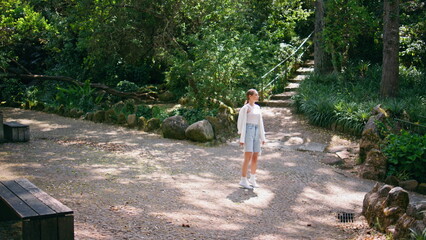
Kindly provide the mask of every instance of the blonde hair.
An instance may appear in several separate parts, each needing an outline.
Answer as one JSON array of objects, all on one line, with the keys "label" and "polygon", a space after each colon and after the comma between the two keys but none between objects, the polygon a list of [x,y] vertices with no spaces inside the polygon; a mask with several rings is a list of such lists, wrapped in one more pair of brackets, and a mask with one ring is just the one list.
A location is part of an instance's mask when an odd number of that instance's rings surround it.
[{"label": "blonde hair", "polygon": [[257,93],[257,90],[253,89],[249,89],[246,93],[246,99],[245,104],[249,103],[250,96],[255,95],[253,94]]}]

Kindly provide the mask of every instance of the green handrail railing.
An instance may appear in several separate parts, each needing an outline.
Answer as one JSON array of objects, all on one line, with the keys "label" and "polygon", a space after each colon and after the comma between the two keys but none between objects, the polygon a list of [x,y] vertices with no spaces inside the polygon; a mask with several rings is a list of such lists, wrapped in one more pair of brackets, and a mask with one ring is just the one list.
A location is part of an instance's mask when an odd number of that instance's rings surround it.
[{"label": "green handrail railing", "polygon": [[[271,73],[281,65],[287,61],[298,52],[312,35],[315,32],[311,32],[293,52],[293,53],[288,56],[283,60],[267,72],[261,77],[262,81],[261,82],[262,86],[260,88],[260,100],[263,101],[263,96],[264,90],[276,81],[279,77],[283,76],[286,72],[287,71],[284,71],[280,73],[278,73],[276,77],[267,84],[265,85],[267,86],[263,86],[263,79]],[[305,53],[303,52],[299,55],[301,56]]]}]

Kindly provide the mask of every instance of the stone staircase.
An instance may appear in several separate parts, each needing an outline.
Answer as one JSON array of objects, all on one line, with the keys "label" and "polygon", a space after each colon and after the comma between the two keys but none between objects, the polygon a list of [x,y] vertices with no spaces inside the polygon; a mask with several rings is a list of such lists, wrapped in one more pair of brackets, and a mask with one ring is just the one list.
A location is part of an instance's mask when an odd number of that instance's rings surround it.
[{"label": "stone staircase", "polygon": [[300,66],[296,71],[294,77],[288,80],[288,85],[284,88],[284,92],[282,93],[272,95],[269,100],[267,100],[257,103],[261,106],[274,107],[289,107],[293,104],[293,100],[291,100],[291,97],[296,94],[300,84],[308,75],[314,71],[314,64],[313,60],[308,60]]}]

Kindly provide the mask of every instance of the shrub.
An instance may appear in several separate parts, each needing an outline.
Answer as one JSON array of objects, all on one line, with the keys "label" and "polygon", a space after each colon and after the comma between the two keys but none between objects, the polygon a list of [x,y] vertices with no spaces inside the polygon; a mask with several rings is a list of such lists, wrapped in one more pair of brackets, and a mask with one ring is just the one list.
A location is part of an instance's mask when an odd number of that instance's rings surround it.
[{"label": "shrub", "polygon": [[298,93],[293,98],[295,104],[296,110],[306,115],[311,124],[326,127],[336,125],[338,130],[355,135],[360,135],[362,130],[370,116],[371,109],[378,104],[382,104],[382,107],[390,110],[395,117],[400,118],[406,121],[423,123],[426,112],[426,85],[425,74],[419,72],[411,69],[406,69],[401,71],[400,80],[401,84],[400,95],[397,99],[379,99],[379,93],[381,74],[381,67],[360,61],[351,63],[347,69],[341,73],[336,73],[325,75],[321,75],[315,74],[311,75],[301,83]]},{"label": "shrub", "polygon": [[426,164],[426,135],[421,135],[410,133],[404,130],[401,130],[400,134],[389,134],[386,139],[386,144],[383,148],[383,152],[388,159],[388,175],[395,175],[399,172],[407,172],[412,177],[420,182],[426,182],[426,168],[424,167]]},{"label": "shrub", "polygon": [[191,124],[201,120],[205,119],[206,116],[212,116],[216,115],[217,111],[218,110],[213,110],[209,111],[198,108],[180,108],[176,110],[175,110],[170,114],[175,115],[180,115],[182,116],[187,120],[188,124]]},{"label": "shrub", "polygon": [[56,100],[55,104],[59,105],[63,105],[67,108],[72,109],[70,108],[75,108],[85,111],[83,112],[88,112],[97,109],[97,108],[103,99],[103,94],[97,94],[96,90],[90,86],[90,81],[86,80],[83,86],[76,86],[74,85],[67,88],[57,87],[58,91],[56,95]]},{"label": "shrub", "polygon": [[138,91],[139,88],[135,83],[125,80],[117,83],[116,89],[123,92],[134,92]]},{"label": "shrub", "polygon": [[152,116],[152,110],[149,106],[142,104],[143,105],[139,105],[136,107],[136,111],[135,113],[137,117],[141,117],[142,116],[146,118],[146,119],[150,119]]}]

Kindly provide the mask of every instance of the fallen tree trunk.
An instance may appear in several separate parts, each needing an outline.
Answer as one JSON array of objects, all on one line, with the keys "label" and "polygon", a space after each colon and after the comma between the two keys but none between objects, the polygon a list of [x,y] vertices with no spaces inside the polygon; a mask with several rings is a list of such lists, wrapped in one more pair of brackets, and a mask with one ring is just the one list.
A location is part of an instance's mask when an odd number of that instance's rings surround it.
[{"label": "fallen tree trunk", "polygon": [[[149,100],[156,100],[156,95],[144,92],[125,92],[119,91],[104,84],[98,83],[90,83],[90,87],[102,90],[109,94],[116,96],[122,97],[129,98],[142,101]],[[25,79],[46,80],[52,80],[56,81],[67,82],[79,86],[84,86],[84,83],[78,81],[72,78],[64,76],[39,75],[31,74],[0,74],[0,78],[21,78]]]}]

